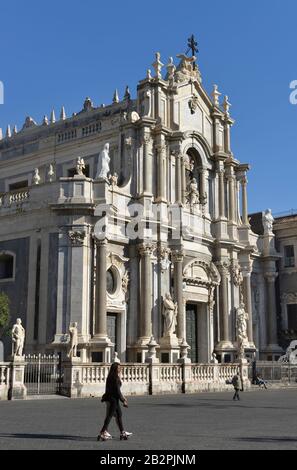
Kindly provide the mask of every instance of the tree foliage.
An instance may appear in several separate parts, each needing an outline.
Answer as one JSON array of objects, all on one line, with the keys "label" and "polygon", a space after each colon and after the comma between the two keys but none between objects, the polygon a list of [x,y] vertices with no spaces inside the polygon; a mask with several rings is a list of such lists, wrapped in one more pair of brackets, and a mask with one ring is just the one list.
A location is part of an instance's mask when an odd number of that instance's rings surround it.
[{"label": "tree foliage", "polygon": [[0,293],[0,337],[6,332],[10,321],[10,311],[9,306],[10,302],[8,297],[5,293],[1,292]]}]

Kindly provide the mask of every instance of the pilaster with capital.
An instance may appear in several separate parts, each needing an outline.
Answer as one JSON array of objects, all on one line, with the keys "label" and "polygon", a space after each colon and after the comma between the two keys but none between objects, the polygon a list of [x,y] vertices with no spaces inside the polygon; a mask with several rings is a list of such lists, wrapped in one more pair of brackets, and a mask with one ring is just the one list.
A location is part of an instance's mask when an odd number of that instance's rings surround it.
[{"label": "pilaster with capital", "polygon": [[178,308],[177,315],[177,335],[178,339],[182,341],[185,337],[185,312],[183,298],[183,266],[184,254],[183,250],[172,250],[172,259],[174,266],[174,293]]}]

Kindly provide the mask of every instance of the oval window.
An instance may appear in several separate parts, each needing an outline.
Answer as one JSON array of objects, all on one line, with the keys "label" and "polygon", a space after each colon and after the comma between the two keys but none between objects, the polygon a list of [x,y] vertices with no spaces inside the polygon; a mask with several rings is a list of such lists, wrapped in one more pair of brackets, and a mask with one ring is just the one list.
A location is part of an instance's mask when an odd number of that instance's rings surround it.
[{"label": "oval window", "polygon": [[114,294],[116,290],[116,279],[115,274],[112,269],[109,269],[107,272],[107,280],[106,278],[107,284],[107,292],[110,294]]}]

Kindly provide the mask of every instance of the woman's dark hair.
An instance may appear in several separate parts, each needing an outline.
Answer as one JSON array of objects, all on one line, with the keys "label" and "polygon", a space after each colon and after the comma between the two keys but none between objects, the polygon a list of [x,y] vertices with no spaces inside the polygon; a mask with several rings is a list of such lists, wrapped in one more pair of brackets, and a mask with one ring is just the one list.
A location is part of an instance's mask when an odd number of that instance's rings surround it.
[{"label": "woman's dark hair", "polygon": [[119,370],[120,364],[118,363],[113,363],[110,368],[109,373],[107,379],[108,380],[114,380],[118,379],[119,375]]}]

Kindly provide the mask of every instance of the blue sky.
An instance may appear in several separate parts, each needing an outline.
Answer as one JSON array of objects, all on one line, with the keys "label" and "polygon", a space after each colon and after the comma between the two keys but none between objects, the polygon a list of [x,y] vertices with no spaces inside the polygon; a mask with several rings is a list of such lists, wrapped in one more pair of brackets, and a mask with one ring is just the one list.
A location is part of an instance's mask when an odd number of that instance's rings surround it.
[{"label": "blue sky", "polygon": [[138,80],[142,79],[153,61],[155,52],[160,50],[162,61],[166,64],[169,57],[185,51],[187,38],[194,32],[199,44],[198,61],[206,91],[211,92],[213,83],[217,83],[221,92],[228,95],[232,104],[231,113],[236,122],[232,130],[232,150],[237,159],[252,166],[249,176],[249,212],[255,212],[269,207],[276,213],[296,208],[296,177],[297,105],[289,104],[290,82],[297,79],[297,49],[296,34],[297,0],[251,0],[247,1],[229,0],[221,1],[189,0],[185,2],[164,0],[144,2],[132,0],[107,2],[96,0],[54,0],[43,2],[35,0],[7,2],[0,0],[0,43],[1,47],[0,80],[5,84],[5,104],[0,106],[0,127],[6,129],[7,124],[22,126],[26,116],[30,115],[38,122],[55,107],[57,115],[64,104],[68,115],[80,110],[86,96],[90,96],[97,105],[111,102],[114,89],[118,88],[121,97],[127,83],[134,98]]}]

